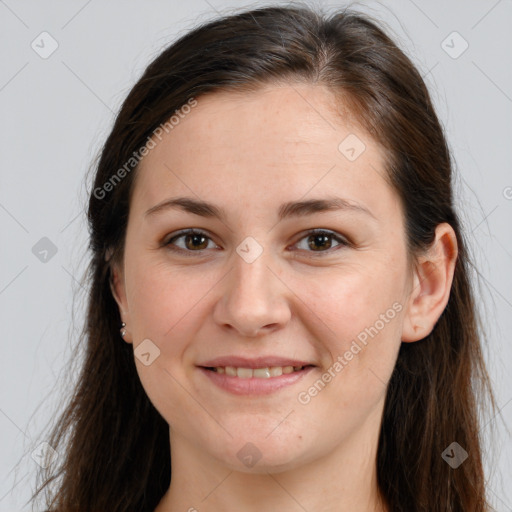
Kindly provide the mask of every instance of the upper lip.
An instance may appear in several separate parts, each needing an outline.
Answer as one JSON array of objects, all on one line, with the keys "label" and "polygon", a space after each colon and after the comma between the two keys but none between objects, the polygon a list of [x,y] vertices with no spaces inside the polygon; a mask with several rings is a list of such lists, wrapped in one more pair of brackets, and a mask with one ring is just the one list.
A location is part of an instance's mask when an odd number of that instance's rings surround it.
[{"label": "upper lip", "polygon": [[252,368],[279,367],[292,366],[296,367],[301,366],[315,366],[311,362],[274,356],[263,356],[256,358],[250,358],[235,356],[225,356],[206,361],[197,366],[212,368],[217,367],[223,367]]}]

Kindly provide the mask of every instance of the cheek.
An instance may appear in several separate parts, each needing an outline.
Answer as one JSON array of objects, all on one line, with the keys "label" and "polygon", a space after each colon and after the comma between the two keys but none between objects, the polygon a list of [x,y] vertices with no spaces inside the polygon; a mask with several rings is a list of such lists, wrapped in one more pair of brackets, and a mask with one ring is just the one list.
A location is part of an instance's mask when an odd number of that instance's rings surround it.
[{"label": "cheek", "polygon": [[[328,357],[324,358],[325,379],[325,398],[316,401],[326,403],[332,400],[342,408],[352,409],[365,403],[369,406],[380,398],[392,373],[401,341],[401,329],[404,306],[402,302],[404,277],[398,266],[375,263],[371,266],[353,267],[312,280],[302,280],[301,295],[304,299],[304,306],[299,315],[310,320],[309,328],[321,342]],[[321,382],[315,384],[318,390],[311,389],[311,397],[324,388]],[[308,400],[309,393],[303,400]]]},{"label": "cheek", "polygon": [[127,264],[130,288],[129,302],[134,344],[134,350],[143,340],[150,339],[159,349],[158,355],[148,367],[135,357],[136,367],[142,385],[151,402],[169,424],[179,424],[184,416],[196,417],[200,412],[196,408],[196,401],[190,400],[188,378],[183,363],[191,340],[202,324],[202,319],[197,317],[202,312],[201,299],[216,282],[213,278],[211,284],[207,273],[187,275],[183,270],[171,269],[169,265],[134,259]]},{"label": "cheek", "polygon": [[[323,335],[322,341],[323,347],[329,354],[329,359],[320,372],[305,381],[296,397],[298,418],[303,423],[297,427],[300,432],[321,432],[319,443],[326,443],[326,448],[333,439],[341,440],[362,428],[371,414],[379,415],[384,402],[387,386],[395,365],[400,342],[401,304],[392,300],[393,293],[380,293],[377,299],[375,287],[373,293],[347,287],[338,293],[336,303],[331,299],[324,302],[317,300],[315,311],[329,326],[329,334]],[[323,334],[327,331],[325,327],[321,327]]]},{"label": "cheek", "polygon": [[363,342],[366,329],[376,325],[378,331],[392,331],[400,323],[400,311],[404,306],[399,302],[403,300],[404,277],[396,265],[394,270],[388,265],[379,262],[377,258],[368,257],[374,264],[345,267],[318,274],[314,277],[297,276],[294,289],[300,290],[300,297],[304,305],[302,318],[308,317],[326,334],[326,339],[333,350],[344,350],[348,343],[362,333],[360,337]]},{"label": "cheek", "polygon": [[197,327],[197,318],[193,322],[194,311],[201,311],[200,302],[202,298],[215,284],[217,280],[209,272],[199,273],[187,273],[185,269],[171,267],[161,263],[153,263],[146,261],[134,261],[132,267],[131,280],[130,308],[134,331],[136,338],[153,337],[158,340],[165,340],[167,336],[177,340],[175,333],[190,327],[190,322]]}]

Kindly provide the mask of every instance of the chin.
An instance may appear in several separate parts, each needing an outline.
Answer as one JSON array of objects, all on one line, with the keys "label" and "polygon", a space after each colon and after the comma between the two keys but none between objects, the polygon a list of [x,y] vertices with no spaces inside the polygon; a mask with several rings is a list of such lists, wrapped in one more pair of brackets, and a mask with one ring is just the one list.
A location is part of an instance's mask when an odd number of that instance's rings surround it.
[{"label": "chin", "polygon": [[226,456],[224,455],[223,463],[230,469],[239,472],[253,474],[258,474],[279,473],[292,470],[301,465],[302,461],[300,455],[291,453],[286,456],[276,456],[275,454],[264,456],[264,455],[253,465],[244,461],[240,461],[237,456],[226,459]]},{"label": "chin", "polygon": [[211,448],[215,451],[214,455],[232,470],[246,473],[259,474],[284,472],[290,470],[307,461],[307,457],[304,451],[305,447],[301,446],[297,441],[299,437],[288,432],[283,435],[273,437],[273,434],[268,435],[271,430],[266,429],[264,433],[257,431],[246,431],[243,435],[230,438],[226,445],[222,446],[218,444]]}]

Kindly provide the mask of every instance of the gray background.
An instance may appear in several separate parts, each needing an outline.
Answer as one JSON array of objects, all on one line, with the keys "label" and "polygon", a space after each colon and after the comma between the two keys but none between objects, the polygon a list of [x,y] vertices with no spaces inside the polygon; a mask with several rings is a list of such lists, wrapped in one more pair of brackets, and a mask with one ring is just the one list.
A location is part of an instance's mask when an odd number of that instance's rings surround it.
[{"label": "gray background", "polygon": [[[262,6],[268,3],[218,0],[158,1],[30,1],[0,0],[1,65],[0,70],[1,146],[0,204],[1,250],[0,281],[0,310],[2,331],[0,369],[0,511],[31,510],[24,504],[33,488],[36,463],[31,454],[45,438],[44,431],[69,384],[63,380],[74,344],[74,334],[81,326],[85,305],[82,277],[87,259],[87,232],[84,213],[87,187],[86,175],[122,101],[147,64],[164,46],[200,22],[244,6]],[[512,442],[506,427],[512,421],[512,348],[509,334],[512,328],[512,241],[510,225],[512,218],[512,175],[510,171],[512,110],[512,67],[510,62],[512,1],[439,1],[401,0],[350,4],[388,23],[393,37],[423,72],[447,135],[457,166],[455,192],[482,283],[477,294],[488,335],[484,341],[485,355],[496,393],[500,415],[486,419],[481,432],[489,448],[485,463],[490,480],[489,495],[498,511],[512,511]],[[47,59],[39,54],[51,50],[52,39],[39,35],[46,30],[59,46]],[[47,236],[58,252],[41,252],[49,243],[40,239]],[[314,2],[323,6],[342,6],[344,2]],[[464,47],[466,41],[469,46],[461,55],[454,58]]]}]

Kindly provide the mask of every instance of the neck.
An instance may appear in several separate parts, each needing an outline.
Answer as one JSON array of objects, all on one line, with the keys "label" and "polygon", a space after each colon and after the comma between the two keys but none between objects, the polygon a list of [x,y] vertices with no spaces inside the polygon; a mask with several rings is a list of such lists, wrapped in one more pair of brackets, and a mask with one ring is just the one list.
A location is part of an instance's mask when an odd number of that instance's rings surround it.
[{"label": "neck", "polygon": [[344,440],[332,450],[322,456],[283,471],[260,465],[259,472],[243,472],[230,468],[175,432],[171,432],[172,474],[171,485],[154,512],[173,512],[178,511],[199,512],[215,512],[219,510],[253,512],[264,510],[279,510],[283,512],[295,512],[307,510],[366,512],[386,512],[390,509],[384,504],[377,485],[376,465],[378,434],[381,420],[369,422],[349,439]]}]

